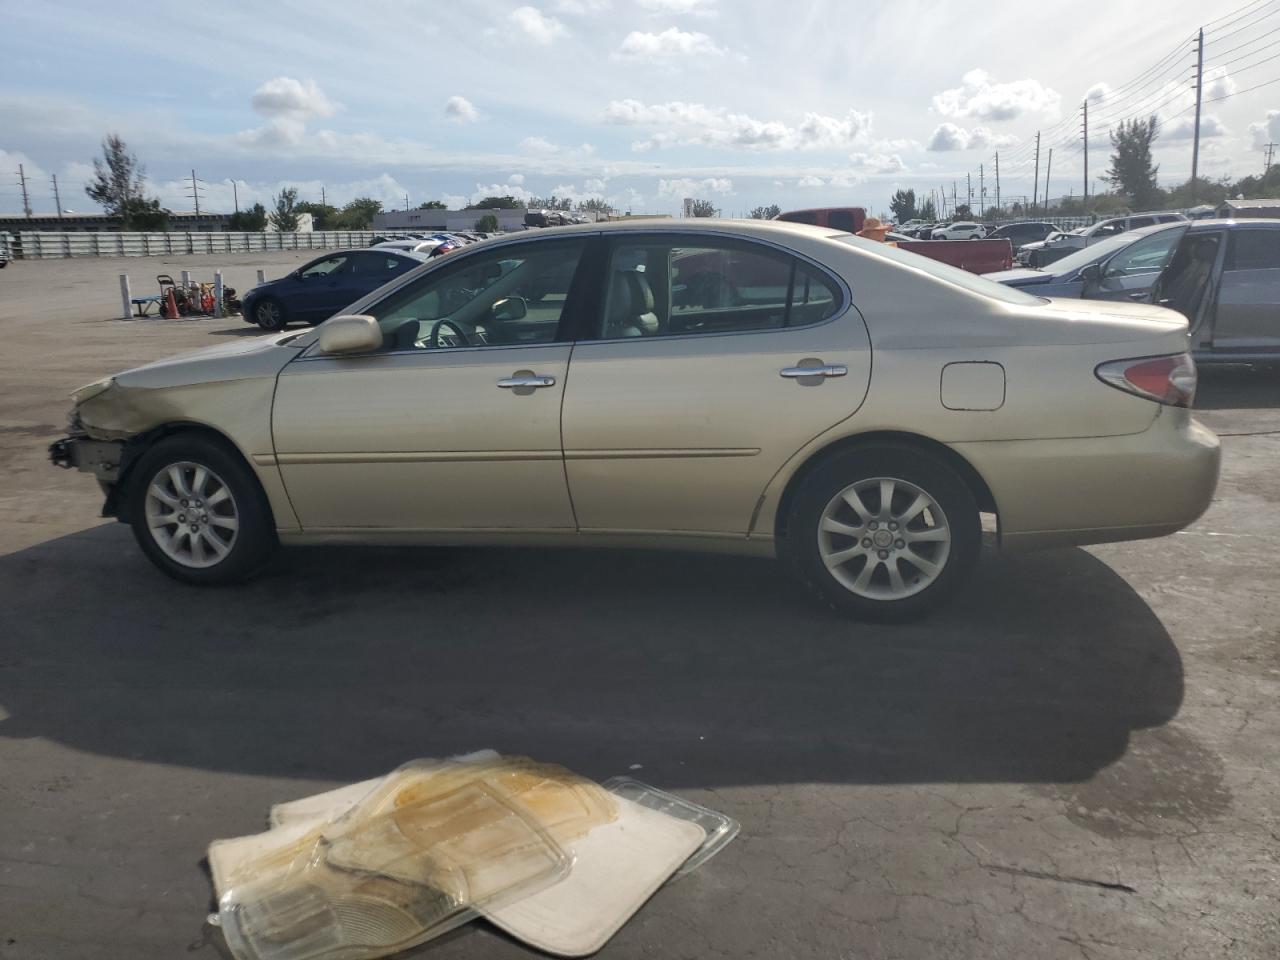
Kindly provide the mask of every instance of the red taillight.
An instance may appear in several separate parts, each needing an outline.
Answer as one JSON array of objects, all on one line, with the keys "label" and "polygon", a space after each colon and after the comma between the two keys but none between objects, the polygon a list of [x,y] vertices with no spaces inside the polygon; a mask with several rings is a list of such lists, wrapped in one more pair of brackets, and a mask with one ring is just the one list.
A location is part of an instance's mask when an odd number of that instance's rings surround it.
[{"label": "red taillight", "polygon": [[1095,372],[1100,380],[1126,392],[1172,406],[1192,407],[1197,383],[1197,373],[1194,361],[1190,354],[1183,354],[1112,361],[1098,366]]}]

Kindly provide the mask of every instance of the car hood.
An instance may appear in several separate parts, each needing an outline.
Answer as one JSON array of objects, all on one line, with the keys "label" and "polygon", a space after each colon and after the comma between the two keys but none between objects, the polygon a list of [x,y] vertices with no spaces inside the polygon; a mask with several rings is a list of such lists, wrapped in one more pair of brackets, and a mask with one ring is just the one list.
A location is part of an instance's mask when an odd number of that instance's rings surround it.
[{"label": "car hood", "polygon": [[297,331],[269,336],[255,336],[249,327],[246,333],[233,342],[205,348],[177,355],[124,371],[112,378],[121,385],[155,388],[250,378],[265,375],[274,375],[284,364],[297,355],[297,349],[286,345],[301,336]]},{"label": "car hood", "polygon": [[1054,279],[1052,275],[1039,270],[1029,269],[1012,269],[983,274],[985,278],[1003,284],[1013,286],[1024,286],[1042,283],[1047,283]]}]

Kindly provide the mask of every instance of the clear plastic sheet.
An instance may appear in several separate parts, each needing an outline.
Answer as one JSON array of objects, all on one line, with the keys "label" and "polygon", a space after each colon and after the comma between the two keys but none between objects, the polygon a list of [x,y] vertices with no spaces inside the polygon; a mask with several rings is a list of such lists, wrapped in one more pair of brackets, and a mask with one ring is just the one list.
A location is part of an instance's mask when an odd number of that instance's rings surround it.
[{"label": "clear plastic sheet", "polygon": [[626,776],[617,776],[605,781],[602,785],[605,790],[652,810],[697,824],[705,831],[706,839],[689,857],[675,874],[675,880],[695,870],[722,850],[740,832],[740,823],[724,814]]}]

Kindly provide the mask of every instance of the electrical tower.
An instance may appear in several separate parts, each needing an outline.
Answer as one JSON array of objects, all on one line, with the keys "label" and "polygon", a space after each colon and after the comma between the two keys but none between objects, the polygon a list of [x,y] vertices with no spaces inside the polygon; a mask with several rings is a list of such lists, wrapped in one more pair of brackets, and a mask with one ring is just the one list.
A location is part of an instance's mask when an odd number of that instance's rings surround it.
[{"label": "electrical tower", "polygon": [[200,215],[200,196],[204,189],[201,185],[205,182],[197,179],[195,170],[192,169],[190,177],[191,184],[190,195],[193,199],[195,216],[196,214],[197,222]]}]

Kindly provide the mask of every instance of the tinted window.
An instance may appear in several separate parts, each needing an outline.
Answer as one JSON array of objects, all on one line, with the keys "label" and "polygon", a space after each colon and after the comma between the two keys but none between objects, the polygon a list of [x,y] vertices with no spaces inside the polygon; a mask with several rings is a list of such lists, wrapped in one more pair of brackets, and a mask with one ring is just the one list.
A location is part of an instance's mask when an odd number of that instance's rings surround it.
[{"label": "tinted window", "polygon": [[384,335],[385,350],[434,349],[444,347],[509,346],[555,340],[573,278],[586,241],[576,239],[509,244],[451,261],[448,267],[434,270],[365,311],[377,319]]},{"label": "tinted window", "polygon": [[1138,240],[1132,243],[1117,254],[1107,263],[1104,274],[1108,278],[1114,278],[1154,273],[1160,273],[1168,263],[1173,250],[1183,235],[1183,230],[1169,228]]},{"label": "tinted window", "polygon": [[1153,225],[1156,223],[1156,218],[1149,216],[1133,217],[1128,224],[1130,229],[1136,229]]},{"label": "tinted window", "polygon": [[778,251],[750,243],[654,237],[615,242],[610,257],[603,317],[597,328],[602,339],[748,331],[818,323],[832,316],[840,303],[839,291],[823,273]]},{"label": "tinted window", "polygon": [[340,272],[349,263],[350,255],[344,254],[323,259],[304,268],[301,275],[305,277],[323,276]]},{"label": "tinted window", "polygon": [[349,272],[363,276],[374,278],[379,275],[388,276],[409,266],[413,262],[405,258],[376,253],[362,253],[352,255]]},{"label": "tinted window", "polygon": [[849,232],[856,232],[857,229],[854,216],[851,212],[847,211],[836,210],[831,212],[828,217],[828,225],[830,228]]},{"label": "tinted window", "polygon": [[791,222],[815,225],[819,223],[817,214],[810,212],[801,212],[792,214],[786,214],[778,218]]},{"label": "tinted window", "polygon": [[1276,269],[1280,268],[1280,231],[1274,230],[1243,229],[1235,231],[1232,237],[1232,249],[1230,259],[1227,266],[1227,270],[1245,270]]}]

